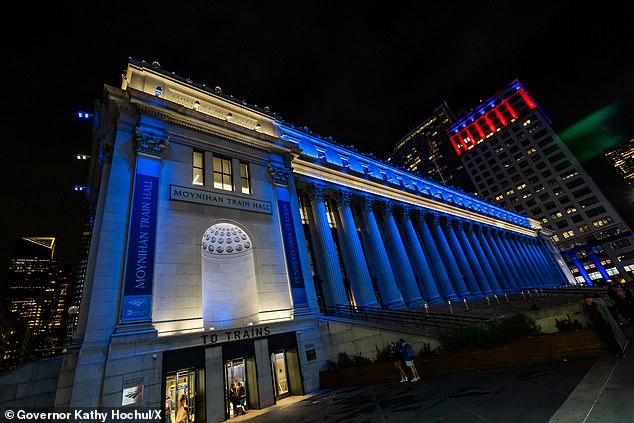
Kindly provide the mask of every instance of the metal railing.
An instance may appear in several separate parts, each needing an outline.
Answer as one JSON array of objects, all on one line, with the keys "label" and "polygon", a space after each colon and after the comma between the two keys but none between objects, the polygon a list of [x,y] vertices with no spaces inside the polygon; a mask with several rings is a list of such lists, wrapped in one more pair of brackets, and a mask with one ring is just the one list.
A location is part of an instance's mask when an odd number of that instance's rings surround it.
[{"label": "metal railing", "polygon": [[435,331],[439,329],[473,324],[488,320],[484,317],[449,314],[415,311],[401,311],[343,305],[338,305],[334,306],[327,306],[324,315],[380,324],[418,330],[431,329]]}]

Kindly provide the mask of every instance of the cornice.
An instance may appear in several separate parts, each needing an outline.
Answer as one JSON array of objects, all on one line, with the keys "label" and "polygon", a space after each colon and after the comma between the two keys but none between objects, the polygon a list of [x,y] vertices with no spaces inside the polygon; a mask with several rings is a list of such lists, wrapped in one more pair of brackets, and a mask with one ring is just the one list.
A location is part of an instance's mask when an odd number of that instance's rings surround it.
[{"label": "cornice", "polygon": [[294,175],[306,177],[308,181],[317,180],[358,191],[359,195],[368,194],[388,199],[410,205],[458,217],[482,224],[534,237],[536,233],[535,229],[531,229],[466,210],[427,198],[423,197],[381,184],[351,175],[345,175],[335,170],[297,158],[292,163]]}]

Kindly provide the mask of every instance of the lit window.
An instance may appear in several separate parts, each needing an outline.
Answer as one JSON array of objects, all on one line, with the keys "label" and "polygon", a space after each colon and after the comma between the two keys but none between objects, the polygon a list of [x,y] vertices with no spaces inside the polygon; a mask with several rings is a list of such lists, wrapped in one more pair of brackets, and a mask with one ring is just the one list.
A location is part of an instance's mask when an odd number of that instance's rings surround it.
[{"label": "lit window", "polygon": [[555,242],[559,242],[559,236],[557,235],[553,235],[552,237]]},{"label": "lit window", "polygon": [[213,162],[214,188],[231,191],[233,191],[232,172],[231,160],[223,157],[214,156]]},{"label": "lit window", "polygon": [[615,267],[611,267],[613,268],[606,268],[606,271],[609,276],[613,276],[618,275],[620,274],[617,268]]},{"label": "lit window", "polygon": [[245,194],[250,194],[251,192],[250,182],[249,169],[248,164],[244,162],[240,162],[240,167],[241,185],[242,193]]},{"label": "lit window", "polygon": [[195,150],[193,152],[193,178],[192,183],[195,185],[204,185],[204,165],[203,152]]}]

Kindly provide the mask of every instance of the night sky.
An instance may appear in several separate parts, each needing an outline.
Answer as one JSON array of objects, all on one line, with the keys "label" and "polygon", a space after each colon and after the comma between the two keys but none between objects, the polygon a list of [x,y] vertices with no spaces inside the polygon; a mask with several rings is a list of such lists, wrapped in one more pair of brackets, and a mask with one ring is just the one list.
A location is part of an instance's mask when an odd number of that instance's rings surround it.
[{"label": "night sky", "polygon": [[[370,3],[284,2],[287,6],[267,2],[213,1],[159,2],[112,2],[103,7],[75,2],[74,8],[49,3],[32,10],[5,11],[3,85],[10,95],[5,103],[2,166],[2,240],[0,260],[7,263],[17,236],[53,236],[57,238],[56,257],[74,263],[87,202],[72,187],[85,184],[87,164],[74,159],[77,153],[90,153],[90,123],[75,119],[76,110],[91,111],[105,84],[119,86],[128,58],[159,62],[162,68],[211,87],[220,86],[224,93],[270,109],[286,121],[385,159],[397,141],[445,100],[453,112],[472,109],[517,78],[547,114],[557,131],[564,131],[598,111],[610,109],[608,129],[614,136],[634,137],[634,33],[629,2],[572,3],[561,1],[503,2],[410,2],[370,8]],[[19,29],[8,29],[11,21]]]}]

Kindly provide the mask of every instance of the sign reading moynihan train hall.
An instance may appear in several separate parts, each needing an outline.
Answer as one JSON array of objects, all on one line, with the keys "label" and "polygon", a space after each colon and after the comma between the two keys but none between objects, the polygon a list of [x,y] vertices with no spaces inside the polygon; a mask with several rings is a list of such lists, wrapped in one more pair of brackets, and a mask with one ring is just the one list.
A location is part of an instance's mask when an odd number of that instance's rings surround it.
[{"label": "sign reading moynihan train hall", "polygon": [[254,199],[235,196],[222,193],[208,191],[186,187],[175,185],[170,185],[170,200],[189,202],[206,205],[230,208],[268,214],[272,214],[271,202]]}]

